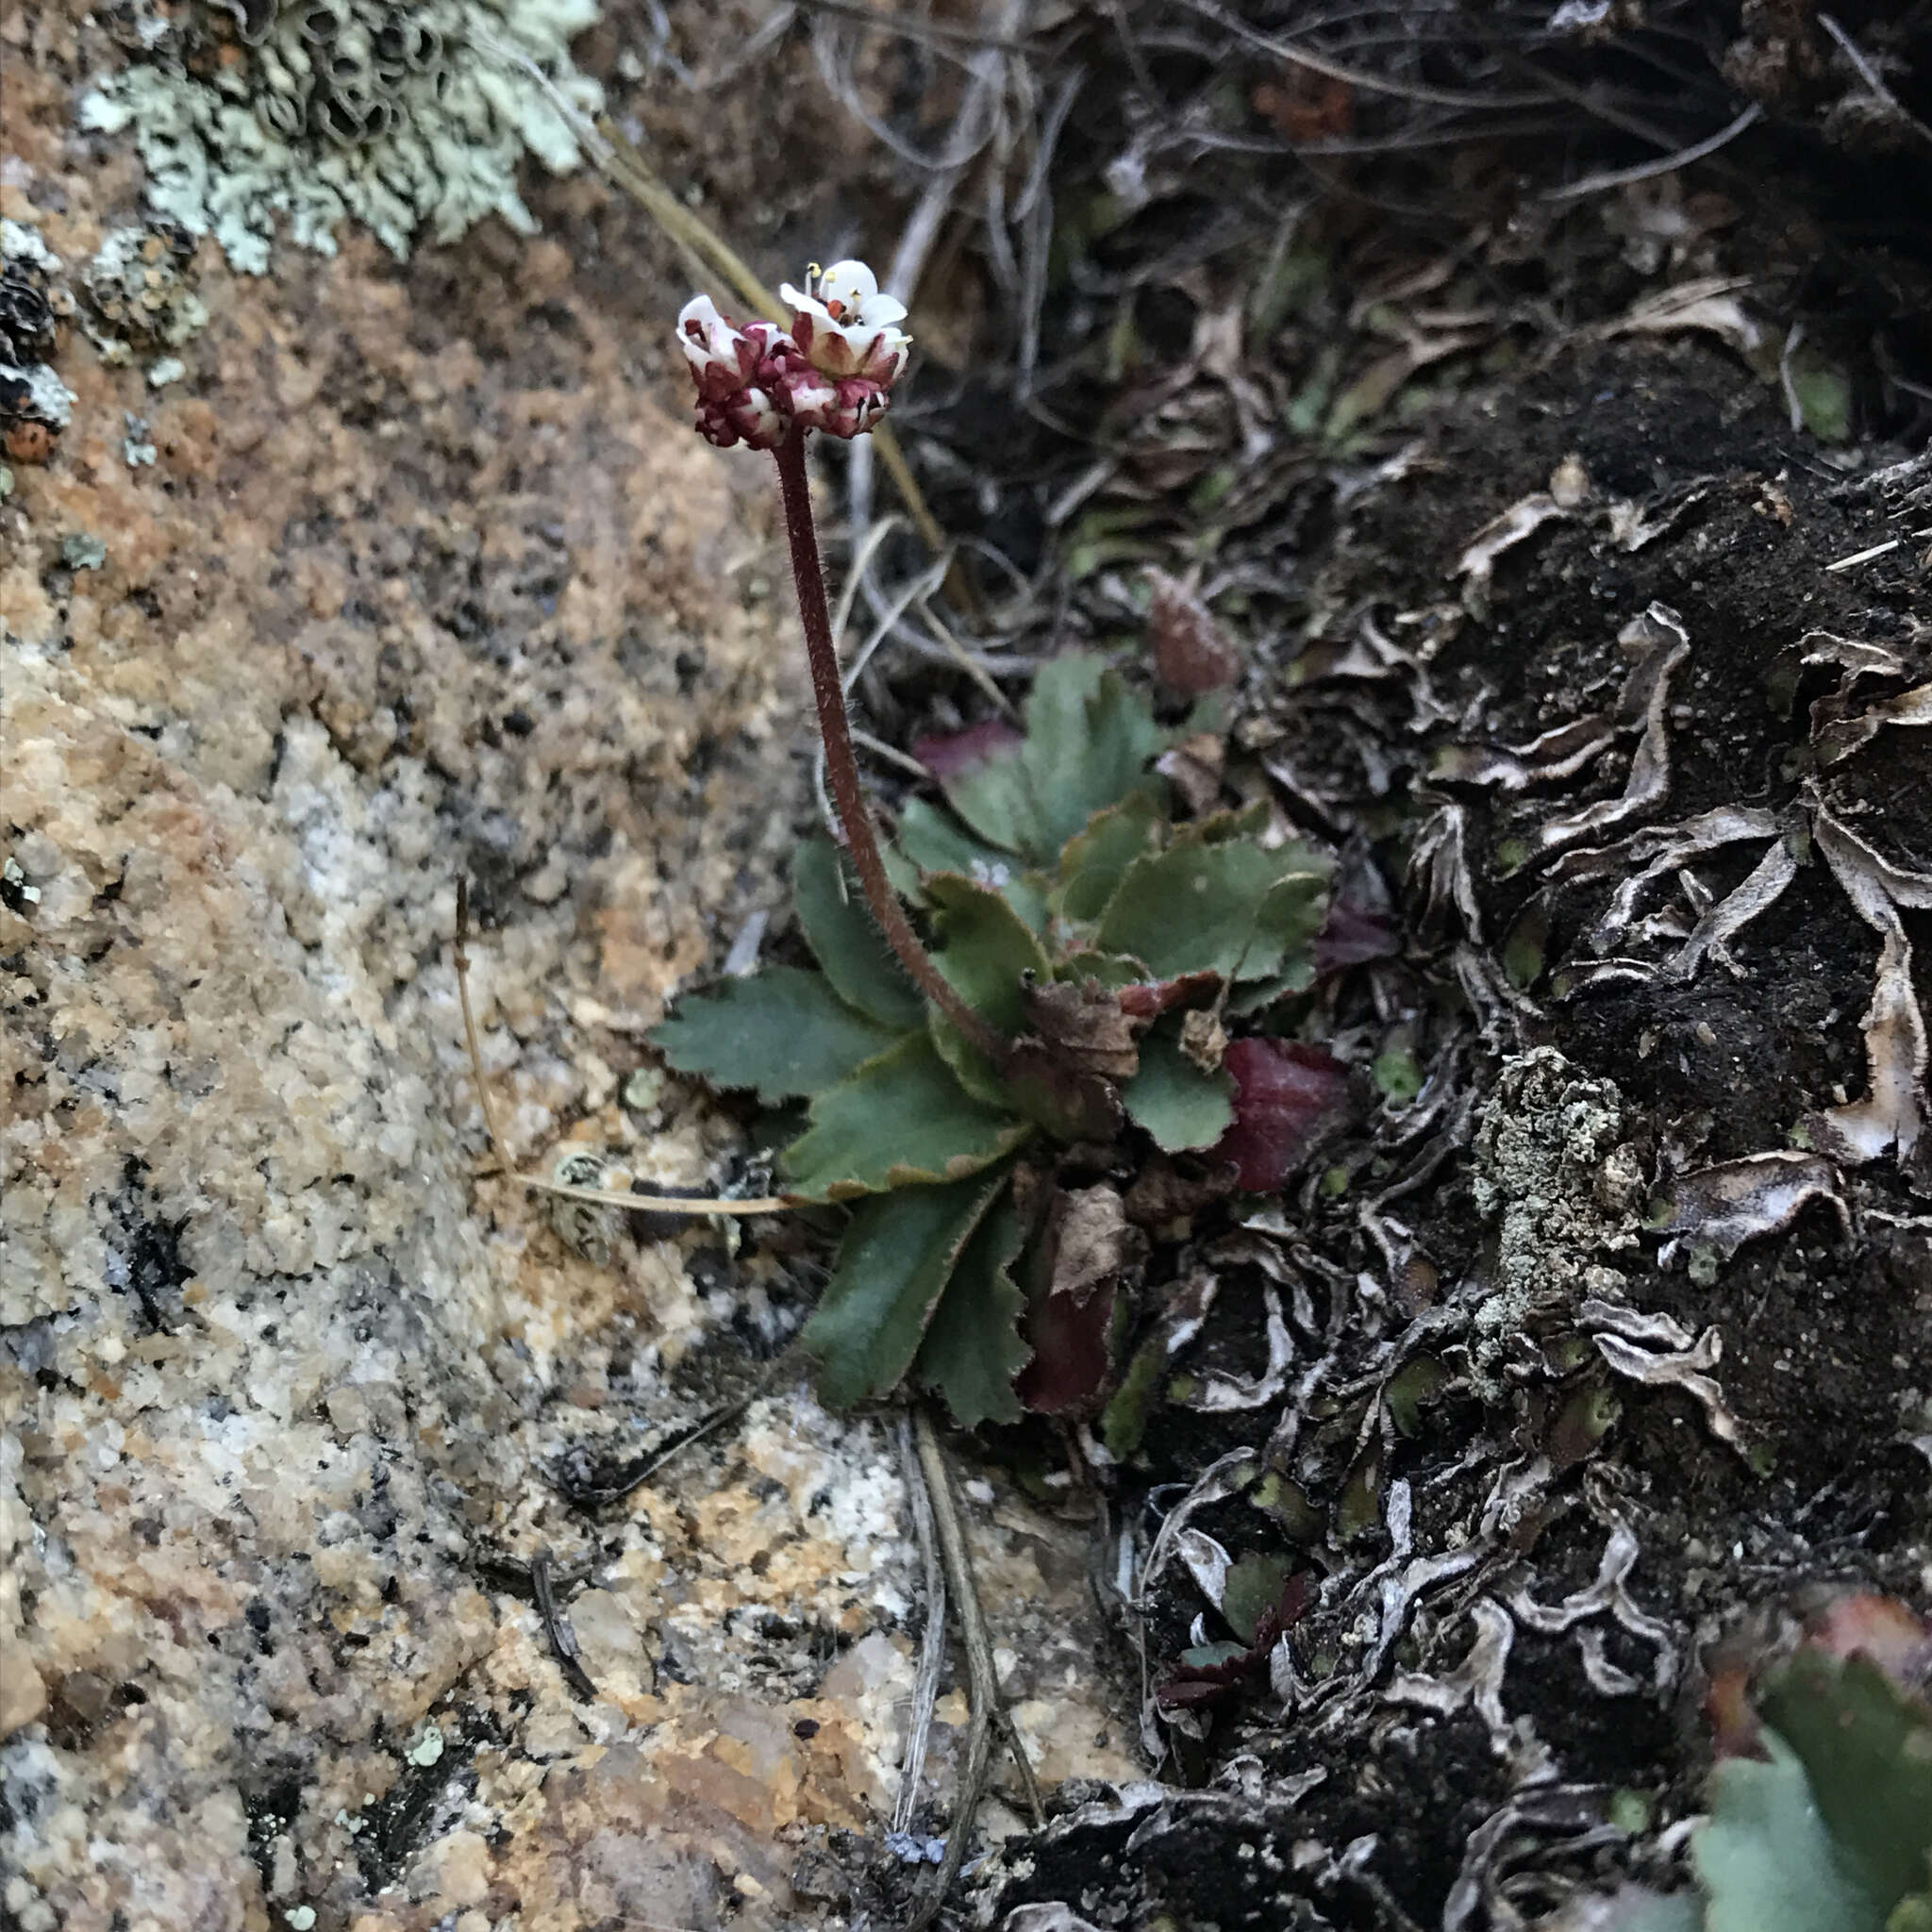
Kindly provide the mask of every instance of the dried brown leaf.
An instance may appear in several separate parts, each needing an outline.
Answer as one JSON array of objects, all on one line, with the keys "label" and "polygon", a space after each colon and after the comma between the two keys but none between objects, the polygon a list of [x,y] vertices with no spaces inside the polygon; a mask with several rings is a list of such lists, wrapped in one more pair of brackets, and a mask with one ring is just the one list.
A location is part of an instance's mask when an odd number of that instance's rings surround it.
[{"label": "dried brown leaf", "polygon": [[1657,1224],[1659,1231],[1674,1238],[1663,1249],[1659,1259],[1667,1266],[1685,1241],[1708,1244],[1727,1258],[1746,1241],[1789,1227],[1807,1202],[1823,1199],[1832,1207],[1843,1230],[1849,1233],[1849,1214],[1832,1164],[1814,1153],[1781,1148],[1700,1170],[1676,1178],[1659,1207],[1664,1218]]},{"label": "dried brown leaf", "polygon": [[1149,567],[1143,574],[1152,592],[1148,625],[1155,650],[1157,674],[1162,684],[1180,696],[1194,697],[1233,684],[1241,674],[1241,658],[1218,620],[1191,588],[1158,569]]},{"label": "dried brown leaf", "polygon": [[1027,1023],[1041,1041],[1088,1071],[1114,1081],[1130,1079],[1140,1065],[1135,1032],[1116,992],[1091,977],[1079,983],[1055,982],[1028,986],[1024,995]]}]

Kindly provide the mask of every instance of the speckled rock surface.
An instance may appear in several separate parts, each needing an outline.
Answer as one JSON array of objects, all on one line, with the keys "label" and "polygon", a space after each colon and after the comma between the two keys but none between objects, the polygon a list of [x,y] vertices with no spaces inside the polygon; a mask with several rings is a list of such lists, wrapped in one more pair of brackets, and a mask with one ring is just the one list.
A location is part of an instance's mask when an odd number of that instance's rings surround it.
[{"label": "speckled rock surface", "polygon": [[[235,278],[205,243],[192,272],[208,318],[163,388],[67,330],[58,357],[75,417],[47,465],[19,465],[0,513],[0,833],[11,866],[0,907],[0,1918],[32,1932],[718,1924],[837,1918],[837,1895],[793,1893],[800,1853],[842,1829],[876,1836],[891,1799],[919,1617],[897,1461],[878,1426],[829,1421],[787,1383],[615,1507],[586,1515],[546,1479],[567,1450],[621,1462],[669,1440],[706,1410],[706,1357],[768,1357],[802,1308],[801,1238],[768,1225],[731,1253],[708,1230],[623,1238],[593,1266],[488,1160],[463,1053],[449,951],[458,872],[475,881],[483,1053],[519,1159],[568,1136],[622,1146],[641,1174],[708,1190],[727,1173],[739,1129],[675,1083],[622,1100],[668,991],[718,958],[748,915],[784,905],[779,867],[807,796],[804,680],[776,582],[766,477],[695,441],[655,346],[654,266],[586,295],[564,235],[527,241],[484,228],[461,247],[401,269],[363,236],[325,264],[291,253],[262,281]],[[1094,1686],[1077,1536],[990,1490],[974,1509],[1019,1717],[1047,1777],[1129,1772],[1121,1724]],[[8,14],[1,213],[33,226],[72,273],[139,209],[126,157],[71,134],[76,8]],[[512,1566],[549,1554],[595,1694],[567,1681]],[[962,1705],[947,1692],[929,1773],[943,1790]]]}]

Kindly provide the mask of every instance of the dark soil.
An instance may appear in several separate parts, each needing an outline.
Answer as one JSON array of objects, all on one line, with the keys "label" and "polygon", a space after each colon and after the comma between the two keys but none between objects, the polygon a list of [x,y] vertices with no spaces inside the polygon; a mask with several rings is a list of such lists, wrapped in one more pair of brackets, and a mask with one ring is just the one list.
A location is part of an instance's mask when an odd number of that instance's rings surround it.
[{"label": "dark soil", "polygon": [[[1774,655],[1813,627],[1874,641],[1908,641],[1924,575],[1910,544],[1847,574],[1824,567],[1883,538],[1882,519],[1780,419],[1774,396],[1718,350],[1685,342],[1587,347],[1429,423],[1412,481],[1375,493],[1341,530],[1322,571],[1331,604],[1391,612],[1439,603],[1457,553],[1487,518],[1533,490],[1573,450],[1603,487],[1655,501],[1704,479],[1708,490],[1667,538],[1624,557],[1580,525],[1542,531],[1499,561],[1488,622],[1466,625],[1431,667],[1455,707],[1480,707],[1486,739],[1517,743],[1590,711],[1619,669],[1616,630],[1655,600],[1679,611],[1693,646],[1673,715],[1670,821],[1728,804],[1789,807],[1807,768],[1806,719],[1772,709],[1765,678]],[[1541,1507],[1554,1519],[1516,1573],[1544,1604],[1589,1585],[1604,1541],[1579,1502],[1588,1484],[1617,1496],[1641,1543],[1632,1588],[1684,1645],[1685,1671],[1647,1695],[1606,1697],[1590,1686],[1572,1639],[1522,1633],[1507,1664],[1506,1705],[1551,1747],[1558,1778],[1647,1792],[1672,1816],[1694,1808],[1707,1753],[1695,1717],[1696,1649],[1754,1607],[1801,1599],[1808,1587],[1857,1584],[1922,1599],[1932,1519],[1924,1457],[1900,1440],[1932,1357],[1932,1261],[1924,1229],[1868,1221],[1850,1239],[1816,1206],[1783,1235],[1754,1242],[1703,1278],[1626,1258],[1634,1302],[1723,1335],[1722,1388],[1757,1448],[1756,1466],[1708,1435],[1696,1407],[1677,1392],[1620,1389],[1623,1417],[1586,1465],[1555,1479]],[[1070,1824],[1000,1899],[1074,1899],[1095,1924],[1141,1923],[1149,1911],[1239,1925],[1392,1924],[1389,1897],[1420,1924],[1440,1919],[1477,1827],[1503,1805],[1513,1781],[1474,1720],[1366,1711],[1341,1752],[1271,1715],[1265,1696],[1218,1717],[1197,1764],[1257,1753],[1263,1791],[1315,1767],[1324,1781],[1293,1806],[1265,1797],[1174,1807],[1170,1825],[1129,1855],[1130,1824]],[[1690,1144],[1700,1164],[1783,1146],[1800,1115],[1865,1080],[1859,1030],[1878,945],[1816,862],[1737,946],[1740,976],[1709,968],[1686,986],[1618,983],[1563,999],[1547,991],[1608,896],[1606,883],[1555,894],[1537,1012],[1521,1017],[1520,1044],[1554,1046],[1578,1070],[1617,1083],[1633,1142]],[[1496,848],[1525,826],[1620,788],[1623,759],[1502,804],[1472,793],[1472,863],[1484,932],[1508,933],[1541,880],[1504,874]],[[1893,733],[1853,764],[1845,792],[1903,854],[1932,854],[1932,775],[1913,734]],[[1531,1447],[1560,1396],[1499,1414],[1459,1399],[1429,1411],[1383,1473],[1426,1491],[1487,1430]],[[1265,1439],[1276,1417],[1208,1418],[1170,1410],[1155,1422],[1143,1455],[1148,1477],[1184,1484],[1227,1449]],[[1486,1235],[1457,1161],[1424,1198],[1402,1205],[1447,1283],[1480,1261]],[[1168,1570],[1148,1630],[1157,1671],[1187,1643],[1201,1597],[1178,1568]],[[1249,1503],[1230,1500],[1196,1519],[1237,1557],[1282,1545]],[[1229,1297],[1202,1348],[1254,1359],[1257,1308],[1254,1294]],[[1340,1849],[1371,1837],[1373,1883],[1310,1871],[1297,1845]],[[1897,1175],[1871,1169],[1855,1185],[1867,1205],[1924,1215]],[[1271,708],[1290,738],[1323,725],[1291,692]],[[1633,1677],[1648,1674],[1643,1647],[1612,1631],[1607,1655]],[[1351,1464],[1337,1456],[1315,1511],[1333,1520]],[[1466,1648],[1467,1625],[1434,1650],[1441,1669]],[[1316,1564],[1348,1571],[1331,1530]],[[1707,882],[1727,891],[1749,863],[1737,860]],[[1587,1878],[1599,1853],[1567,1862],[1567,1876]],[[1319,1673],[1320,1615],[1303,1650]]]},{"label": "dark soil", "polygon": [[[1424,1600],[1390,1666],[1440,1677],[1470,1650],[1470,1600],[1523,1593],[1547,1607],[1591,1584],[1615,1520],[1637,1538],[1631,1596],[1669,1637],[1671,1660],[1607,1620],[1555,1636],[1518,1625],[1502,1682],[1507,1720],[1547,1748],[1532,1788],[1588,1787],[1596,1798],[1512,1836],[1478,1833],[1523,1795],[1526,1762],[1467,1711],[1441,1717],[1384,1699],[1390,1671],[1286,1717],[1263,1678],[1180,1736],[1165,1775],[1202,1790],[1127,1819],[1074,1811],[1040,1843],[1006,1857],[997,1907],[1060,1899],[1095,1924],[1377,1925],[1489,1923],[1476,1904],[1515,1869],[1520,1905],[1633,1873],[1674,1884],[1651,1837],[1586,1832],[1612,1789],[1642,1793],[1658,1827],[1697,1809],[1707,1758],[1699,1659],[1723,1634],[1837,1588],[1880,1589],[1924,1606],[1932,1518],[1922,1415],[1932,1348],[1932,1266],[1924,1203],[1890,1161],[1845,1175],[1854,1231],[1821,1205],[1724,1262],[1661,1267],[1654,1236],[1618,1258],[1632,1304],[1723,1338],[1716,1380],[1744,1427],[1743,1453],[1716,1440],[1684,1393],[1616,1383],[1563,1344],[1565,1311],[1546,1309],[1535,1327],[1540,1366],[1478,1393],[1457,1315],[1494,1260],[1495,1219],[1477,1210],[1466,1145],[1397,1210],[1434,1268],[1444,1397],[1394,1437],[1373,1485],[1410,1484],[1417,1555],[1453,1550],[1499,1467],[1544,1452],[1557,1462],[1502,1555]],[[1800,1117],[1866,1087],[1861,1023],[1878,944],[1817,857],[1734,947],[1738,970],[1562,991],[1615,879],[1547,889],[1541,868],[1509,871],[1510,846],[1544,821],[1623,789],[1624,754],[1517,795],[1428,784],[1432,754],[1451,737],[1516,745],[1600,708],[1624,674],[1617,631],[1655,602],[1678,613],[1691,643],[1670,707],[1671,788],[1634,823],[1675,823],[1725,805],[1794,812],[1820,774],[1807,746],[1808,684],[1789,715],[1769,701],[1772,661],[1808,630],[1920,649],[1925,551],[1856,480],[1860,466],[1792,431],[1779,394],[1707,338],[1570,342],[1418,421],[1406,477],[1358,496],[1295,549],[1301,611],[1334,613],[1252,688],[1246,742],[1326,780],[1329,814],[1373,831],[1386,873],[1399,875],[1420,815],[1446,795],[1465,807],[1478,928],[1459,936],[1494,948],[1538,900],[1548,921],[1541,975],[1473,1073],[1479,1091],[1510,1054],[1555,1047],[1577,1075],[1614,1081],[1646,1186],[1663,1185],[1666,1149],[1692,1168],[1786,1146]],[[1327,1585],[1289,1642],[1305,1686],[1342,1674],[1363,1641],[1360,1577],[1391,1553],[1384,1523],[1346,1529],[1366,1424],[1360,1394],[1310,1410],[1297,1470],[1313,1529],[1285,1538],[1252,1486],[1190,1519],[1235,1557],[1285,1553]],[[1627,555],[1590,518],[1554,523],[1500,558],[1482,618],[1453,609],[1456,558],[1479,528],[1574,454],[1601,495],[1685,508],[1665,535]],[[1932,857],[1932,742],[1889,731],[1829,777],[1839,809],[1906,864]],[[1352,1216],[1302,1191],[1288,1224],[1336,1273],[1315,1331],[1296,1329],[1298,1369],[1339,1329],[1358,1366],[1403,1324],[1344,1284],[1374,1257]],[[1443,639],[1427,671],[1457,726],[1407,730],[1407,696],[1324,674],[1364,611],[1398,638],[1401,613],[1436,611]],[[1204,1416],[1178,1405],[1156,1410],[1125,1487],[1171,1501],[1219,1457],[1268,1443],[1281,1407]],[[1190,1644],[1224,1635],[1184,1566],[1160,1573],[1141,1630],[1157,1683]],[[1261,1278],[1225,1268],[1220,1304],[1186,1366],[1257,1371]],[[1436,1007],[1433,1040],[1450,1037],[1447,958],[1411,891],[1408,953],[1380,982],[1383,1006]],[[1620,1406],[1608,1433],[1564,1467],[1564,1419],[1594,1388]],[[1732,846],[1693,862],[1717,895],[1740,882],[1760,847]],[[1593,1627],[1627,1689],[1593,1687],[1576,1634]],[[1337,715],[1352,716],[1394,779],[1352,758]],[[1325,1024],[1367,1024],[1361,990],[1341,990]],[[1846,571],[1827,567],[1896,534],[1899,547]],[[1923,959],[1932,920],[1905,915]]]}]

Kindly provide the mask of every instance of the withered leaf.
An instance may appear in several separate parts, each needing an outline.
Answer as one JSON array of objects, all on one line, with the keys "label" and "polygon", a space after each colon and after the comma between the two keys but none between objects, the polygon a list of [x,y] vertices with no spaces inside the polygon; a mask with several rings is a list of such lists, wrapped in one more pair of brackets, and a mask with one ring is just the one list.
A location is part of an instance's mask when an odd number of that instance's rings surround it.
[{"label": "withered leaf", "polygon": [[1241,673],[1241,658],[1207,605],[1182,583],[1158,569],[1149,568],[1144,575],[1152,594],[1148,625],[1155,649],[1157,673],[1162,684],[1181,696],[1193,697],[1232,684]]},{"label": "withered leaf", "polygon": [[1118,1136],[1125,1121],[1124,1105],[1114,1083],[1064,1050],[1030,1036],[1015,1043],[1008,1056],[1001,1077],[1010,1103],[1060,1141],[1108,1143]]},{"label": "withered leaf", "polygon": [[1100,1186],[1056,1191],[1033,1267],[1034,1290],[1026,1324],[1026,1338],[1035,1352],[1015,1384],[1023,1405],[1037,1412],[1064,1415],[1091,1413],[1103,1398],[1112,1372],[1111,1337],[1114,1299],[1122,1272],[1140,1261],[1144,1237],[1127,1222],[1120,1196],[1111,1187]]},{"label": "withered leaf", "polygon": [[1027,1024],[1042,1043],[1082,1069],[1113,1081],[1130,1079],[1138,1069],[1139,1056],[1133,1028],[1117,993],[1092,977],[1076,984],[1067,982],[1035,983],[1024,988],[1024,1001]]}]

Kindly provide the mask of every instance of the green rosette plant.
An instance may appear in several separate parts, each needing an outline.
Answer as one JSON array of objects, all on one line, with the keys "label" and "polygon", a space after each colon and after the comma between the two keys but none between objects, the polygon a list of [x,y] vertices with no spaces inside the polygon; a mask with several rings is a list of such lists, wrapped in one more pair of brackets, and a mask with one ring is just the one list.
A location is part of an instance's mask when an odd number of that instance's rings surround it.
[{"label": "green rosette plant", "polygon": [[972,732],[927,752],[943,770],[944,807],[915,798],[904,810],[884,867],[930,936],[931,963],[983,1026],[970,1034],[949,1008],[924,995],[883,941],[846,858],[824,839],[804,845],[794,864],[795,916],[818,970],[778,964],[687,997],[650,1038],[671,1067],[773,1104],[806,1102],[806,1126],[777,1156],[782,1187],[800,1203],[852,1203],[830,1280],[803,1334],[824,1399],[841,1407],[886,1395],[908,1377],[941,1394],[961,1424],[1015,1420],[1025,1407],[1065,1413],[1089,1405],[1104,1380],[1113,1285],[1136,1241],[1110,1190],[1063,1188],[1054,1176],[1063,1149],[1102,1146],[1137,1132],[1167,1154],[1214,1151],[1235,1126],[1237,1084],[1222,1060],[1219,1013],[1234,998],[1251,1005],[1307,984],[1326,902],[1327,862],[1298,841],[1267,843],[1265,808],[1175,822],[1166,781],[1150,768],[1168,740],[1145,701],[1098,658],[1073,654],[1042,666],[1024,708],[1024,732]]},{"label": "green rosette plant", "polygon": [[1267,806],[1176,821],[1167,782],[1151,768],[1169,741],[1147,703],[1098,657],[1068,654],[1040,669],[1019,729],[996,723],[922,747],[946,803],[910,802],[891,847],[881,847],[862,798],[811,511],[804,449],[812,431],[850,441],[882,420],[910,351],[903,307],[860,261],[841,261],[781,291],[789,322],[734,322],[700,294],[679,312],[675,338],[696,386],[695,428],[721,449],[741,444],[774,456],[832,800],[843,845],[808,843],[793,869],[798,921],[818,970],[778,965],[689,998],[650,1037],[673,1068],[774,1105],[804,1103],[805,1126],[777,1158],[789,1200],[849,1206],[834,1270],[804,1335],[824,1400],[840,1408],[885,1396],[909,1377],[942,1395],[961,1424],[1015,1420],[1024,1410],[1091,1413],[1110,1374],[1116,1293],[1141,1241],[1114,1188],[1062,1178],[1106,1172],[1116,1142],[1136,1132],[1166,1154],[1212,1151],[1231,1186],[1276,1186],[1306,1122],[1341,1094],[1342,1070],[1319,1050],[1254,1038],[1228,1044],[1223,1015],[1251,1013],[1314,977],[1313,942],[1325,912],[1327,864],[1304,844],[1270,838]]}]

